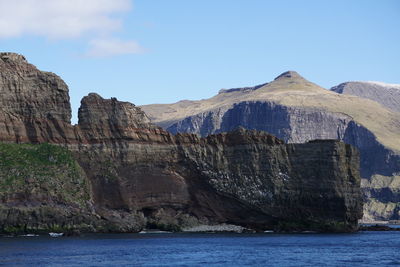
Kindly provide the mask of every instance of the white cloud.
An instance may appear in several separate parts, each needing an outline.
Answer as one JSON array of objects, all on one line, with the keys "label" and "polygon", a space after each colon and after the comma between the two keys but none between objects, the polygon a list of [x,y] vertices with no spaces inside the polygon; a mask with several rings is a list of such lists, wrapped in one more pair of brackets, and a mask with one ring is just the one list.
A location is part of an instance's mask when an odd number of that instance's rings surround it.
[{"label": "white cloud", "polygon": [[137,42],[133,41],[125,41],[118,39],[97,39],[90,41],[90,48],[86,55],[86,56],[91,57],[109,57],[117,55],[128,54],[136,54],[144,52],[144,48],[141,47]]},{"label": "white cloud", "polygon": [[114,15],[123,12],[129,11],[131,7],[131,0],[0,0],[0,38],[9,38],[30,35],[41,36],[52,39],[65,39],[79,37],[86,33],[107,34],[120,28],[122,23],[120,19],[114,17]]},{"label": "white cloud", "polygon": [[143,52],[144,50],[138,43],[132,40],[128,40],[124,41],[113,37],[114,33],[123,27],[122,23],[121,14],[130,11],[132,7],[132,0],[0,0],[0,39],[5,39],[26,36],[38,36],[53,40],[75,39],[92,40],[88,42],[89,49],[85,56],[94,57],[107,57],[124,54],[134,54]]}]

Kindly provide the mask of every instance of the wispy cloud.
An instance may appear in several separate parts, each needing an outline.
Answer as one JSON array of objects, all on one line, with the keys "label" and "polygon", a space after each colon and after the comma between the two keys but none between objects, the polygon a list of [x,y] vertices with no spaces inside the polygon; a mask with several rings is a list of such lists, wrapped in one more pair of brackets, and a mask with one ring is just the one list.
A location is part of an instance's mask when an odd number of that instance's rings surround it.
[{"label": "wispy cloud", "polygon": [[77,37],[89,32],[100,33],[107,33],[115,30],[121,27],[121,20],[111,16],[119,13],[129,11],[131,7],[131,0],[0,0],[0,8],[1,12],[0,19],[0,38],[18,37],[26,34],[35,35],[58,39],[65,39]]},{"label": "wispy cloud", "polygon": [[87,54],[93,57],[100,56],[102,57],[123,54],[129,54],[136,53],[143,50],[135,41],[122,41],[111,36],[122,27],[123,23],[120,15],[132,9],[132,0],[0,0],[0,39],[5,39],[26,36],[40,36],[52,40],[75,39],[80,38],[93,40],[89,42],[89,50]]},{"label": "wispy cloud", "polygon": [[90,41],[90,48],[86,55],[86,56],[91,57],[108,57],[117,55],[128,54],[137,54],[141,53],[145,51],[137,42],[133,41],[125,41],[118,39],[97,39]]}]

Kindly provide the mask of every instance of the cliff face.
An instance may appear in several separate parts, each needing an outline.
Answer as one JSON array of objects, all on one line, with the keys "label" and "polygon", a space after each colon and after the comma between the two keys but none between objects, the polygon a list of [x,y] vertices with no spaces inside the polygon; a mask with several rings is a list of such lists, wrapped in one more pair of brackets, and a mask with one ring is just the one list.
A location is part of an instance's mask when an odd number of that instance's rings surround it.
[{"label": "cliff face", "polygon": [[142,129],[155,129],[156,127],[152,125],[144,112],[131,103],[119,101],[115,98],[108,100],[102,98],[96,94],[92,93],[81,100],[81,106],[78,113],[79,123],[79,128],[88,142],[94,141],[99,142],[102,140],[108,142],[118,140],[123,140],[136,139],[139,137],[135,134]]},{"label": "cliff face", "polygon": [[[318,141],[311,143],[286,145],[280,140],[263,132],[245,130],[241,128],[232,132],[215,135],[211,135],[204,140],[200,139],[200,149],[197,144],[181,147],[185,157],[184,162],[190,172],[187,176],[199,183],[204,182],[218,193],[233,200],[221,202],[219,207],[218,202],[204,198],[204,192],[195,190],[194,194],[200,201],[195,205],[201,205],[201,210],[210,210],[205,204],[219,208],[216,213],[224,212],[229,221],[242,224],[249,224],[248,217],[254,217],[249,221],[253,224],[267,225],[271,228],[288,227],[293,223],[304,229],[309,225],[320,225],[321,228],[334,229],[341,216],[345,216],[345,225],[354,224],[357,217],[361,217],[360,192],[352,186],[358,185],[358,152],[348,145],[335,141]],[[232,208],[226,205],[234,201],[244,203],[248,207],[239,212],[235,211],[238,205]],[[258,211],[260,215],[247,214],[250,208]],[[337,174],[345,179],[340,181],[334,178]],[[328,202],[323,203],[322,198]],[[342,166],[347,166],[345,171]],[[343,210],[348,210],[344,215]],[[352,213],[357,210],[356,214]]]},{"label": "cliff face", "polygon": [[[91,137],[89,146],[81,146],[77,151],[77,157],[93,183],[95,203],[101,208],[138,211],[144,215],[150,223],[167,226],[190,226],[194,223],[216,223],[226,222],[260,228],[284,228],[294,222],[298,223],[299,230],[311,227],[328,230],[338,226],[334,224],[345,217],[342,227],[353,230],[361,211],[361,195],[357,188],[359,183],[358,164],[358,154],[351,147],[335,141],[308,144],[288,145],[270,135],[260,132],[241,129],[227,134],[223,133],[203,138],[189,134],[175,136],[151,124],[139,109],[128,103],[120,103],[115,100],[106,100],[96,95],[90,95],[82,100],[82,106],[79,113],[79,125],[83,136]],[[334,205],[328,208],[321,203],[321,197]],[[107,133],[112,137],[119,137],[111,142],[101,133]],[[124,123],[125,117],[130,117],[129,123]],[[309,166],[310,172],[304,171],[304,166]],[[340,154],[341,161],[334,159]],[[321,182],[321,177],[326,180],[325,184]],[[345,183],[350,183],[352,187],[347,187]]]},{"label": "cliff face", "polygon": [[[367,179],[371,179],[376,176],[382,179],[390,179],[400,173],[400,117],[398,113],[370,100],[350,95],[334,93],[309,82],[294,72],[286,72],[279,76],[272,82],[253,87],[240,88],[221,90],[218,95],[206,100],[192,101],[187,105],[183,102],[167,105],[150,105],[142,107],[153,121],[173,133],[196,133],[204,136],[215,133],[229,131],[240,126],[250,129],[264,130],[274,135],[288,143],[299,143],[317,139],[334,139],[343,141],[358,148],[360,152],[361,162],[361,176]],[[383,219],[396,218],[400,219],[399,208],[392,208],[393,213],[389,216],[387,212],[380,214],[374,211],[367,218]],[[391,99],[391,94],[385,94],[381,91],[381,98]],[[381,194],[378,198],[374,198],[375,202],[380,202]],[[370,196],[368,187],[364,196]],[[368,214],[370,210],[366,209],[363,213]]]},{"label": "cliff face", "polygon": [[49,140],[62,143],[69,139],[73,139],[74,135],[70,126],[71,112],[69,100],[68,88],[61,78],[52,73],[39,71],[36,67],[28,63],[24,57],[20,55],[12,53],[0,53],[0,86],[1,90],[0,107],[0,134],[3,141],[29,142],[36,143],[43,142]]},{"label": "cliff face", "polygon": [[[82,99],[78,126],[69,125],[69,105],[63,105],[68,99],[59,99],[57,95],[66,93],[59,88],[62,83],[52,73],[42,79],[42,83],[29,85],[24,75],[11,66],[20,64],[19,68],[28,68],[37,76],[42,75],[33,66],[21,61],[17,55],[7,54],[8,58],[3,62],[15,75],[0,73],[8,80],[11,75],[18,84],[27,84],[15,91],[10,84],[0,87],[10,99],[24,99],[16,107],[24,107],[29,104],[29,90],[45,90],[38,99],[33,99],[28,113],[17,108],[1,111],[5,135],[1,135],[2,141],[36,143],[48,142],[65,146],[74,156],[68,161],[53,165],[53,154],[46,154],[44,166],[38,166],[34,181],[44,181],[48,184],[31,191],[31,183],[26,182],[27,173],[22,173],[18,182],[12,173],[17,167],[11,168],[0,175],[0,182],[15,181],[19,188],[10,187],[0,200],[6,211],[0,217],[3,231],[13,228],[41,229],[48,225],[56,225],[70,214],[78,214],[78,218],[73,217],[63,227],[74,229],[90,225],[95,226],[92,230],[137,231],[144,227],[155,227],[175,230],[200,224],[233,223],[258,229],[297,230],[351,231],[357,229],[357,220],[362,216],[362,204],[358,166],[358,152],[350,146],[337,141],[319,141],[303,144],[285,144],[280,140],[263,132],[240,129],[227,133],[221,133],[202,138],[192,134],[172,134],[152,124],[142,110],[131,103],[110,99],[104,99],[93,93]],[[76,195],[59,195],[57,189],[63,182],[67,189],[76,186]],[[61,171],[66,176],[52,177],[58,175],[39,173],[42,168]],[[33,225],[23,224],[32,213],[45,215],[36,216]],[[77,166],[80,175],[69,174],[70,166]],[[52,216],[60,210],[60,205],[68,208],[62,215]],[[18,201],[14,202],[15,192],[31,192],[27,195],[18,193]],[[22,165],[29,164],[35,166],[35,162],[28,163],[23,155]],[[17,216],[8,216],[10,208]],[[54,79],[59,82],[50,83],[47,79]],[[41,201],[32,201],[42,195]],[[43,103],[52,102],[48,107]],[[9,144],[17,147],[25,145]]]}]

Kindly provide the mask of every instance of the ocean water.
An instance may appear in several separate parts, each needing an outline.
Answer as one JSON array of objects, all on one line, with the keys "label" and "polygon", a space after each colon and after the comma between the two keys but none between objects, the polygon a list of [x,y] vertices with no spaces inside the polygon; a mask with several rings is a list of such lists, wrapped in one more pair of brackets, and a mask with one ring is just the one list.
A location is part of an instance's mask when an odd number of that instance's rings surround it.
[{"label": "ocean water", "polygon": [[393,266],[400,265],[400,232],[360,232],[351,234],[201,234],[91,234],[80,237],[67,237],[53,238],[45,236],[33,237],[0,237],[0,265],[13,266],[156,266]]}]

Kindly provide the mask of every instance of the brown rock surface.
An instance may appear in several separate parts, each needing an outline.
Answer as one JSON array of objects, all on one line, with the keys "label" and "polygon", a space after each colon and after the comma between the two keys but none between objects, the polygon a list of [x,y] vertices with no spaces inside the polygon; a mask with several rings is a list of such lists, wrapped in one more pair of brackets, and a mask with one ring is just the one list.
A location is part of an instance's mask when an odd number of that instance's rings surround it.
[{"label": "brown rock surface", "polygon": [[50,141],[57,143],[65,143],[67,140],[74,139],[73,129],[70,124],[71,116],[71,109],[69,99],[68,88],[62,79],[53,73],[40,71],[34,66],[28,63],[23,56],[13,53],[0,53],[0,133],[2,141],[21,142],[29,142],[36,143]]},{"label": "brown rock surface", "polygon": [[[286,145],[280,140],[264,132],[239,129],[229,133],[222,133],[202,138],[193,134],[172,134],[152,124],[142,110],[131,103],[102,98],[96,94],[90,94],[82,99],[78,126],[69,125],[70,114],[68,88],[55,74],[42,73],[25,61],[23,57],[13,54],[2,54],[3,82],[0,87],[6,98],[18,102],[15,107],[6,107],[0,112],[1,120],[2,141],[13,142],[53,143],[68,147],[83,170],[90,187],[90,203],[101,222],[99,230],[106,230],[102,220],[113,223],[108,230],[133,231],[147,226],[174,230],[199,224],[232,223],[259,229],[294,230],[348,231],[357,230],[357,220],[362,216],[362,204],[358,166],[358,152],[350,146],[337,141],[318,141],[310,143]],[[1,201],[8,202],[6,195]],[[49,205],[54,208],[53,202],[49,200]],[[119,220],[123,226],[117,228]],[[10,179],[7,175],[1,179]]]}]

